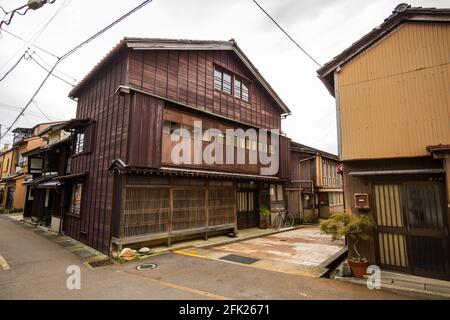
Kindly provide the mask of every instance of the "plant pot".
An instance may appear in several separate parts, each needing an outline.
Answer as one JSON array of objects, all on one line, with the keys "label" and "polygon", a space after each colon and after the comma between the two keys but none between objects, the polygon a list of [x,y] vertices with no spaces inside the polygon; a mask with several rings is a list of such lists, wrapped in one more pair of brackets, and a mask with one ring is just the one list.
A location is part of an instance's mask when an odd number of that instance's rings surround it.
[{"label": "plant pot", "polygon": [[260,229],[267,229],[269,225],[269,218],[265,216],[260,216]]},{"label": "plant pot", "polygon": [[363,278],[363,276],[367,274],[367,269],[369,265],[369,263],[367,262],[361,262],[348,260],[348,263],[352,271],[353,277],[358,278]]}]

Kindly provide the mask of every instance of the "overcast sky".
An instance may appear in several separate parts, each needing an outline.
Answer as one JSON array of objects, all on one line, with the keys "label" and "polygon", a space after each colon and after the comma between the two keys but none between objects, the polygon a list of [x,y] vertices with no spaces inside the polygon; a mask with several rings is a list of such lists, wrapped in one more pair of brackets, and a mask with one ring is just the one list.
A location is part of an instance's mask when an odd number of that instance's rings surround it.
[{"label": "overcast sky", "polygon": [[[292,111],[293,115],[283,121],[283,130],[295,141],[337,154],[335,102],[316,75],[317,66],[302,53],[293,44],[259,9],[251,0],[155,0],[60,64],[57,74],[72,82],[68,76],[80,80],[123,36],[224,40],[234,38],[242,49]],[[320,63],[325,63],[382,22],[389,16],[400,0],[376,0],[372,1],[350,0],[259,0],[260,4]],[[93,0],[89,1],[67,0],[66,5],[39,37],[35,44],[59,56],[141,2],[143,0]],[[29,99],[47,73],[32,60],[24,60],[0,85],[0,122],[3,132],[18,114],[19,110]],[[37,97],[36,105],[32,105],[20,120],[18,126],[29,127],[47,120],[38,107],[52,120],[69,119],[75,117],[76,103],[67,97],[71,87],[60,80],[51,78]],[[45,6],[37,11],[30,11],[24,16],[16,15],[10,26],[3,27],[28,41],[55,13],[65,0],[57,0],[54,4]],[[0,79],[25,51],[24,43],[3,32],[0,39]],[[450,0],[409,0],[410,5],[426,7],[450,7]],[[24,4],[26,0],[0,0],[0,5],[8,11]],[[53,64],[55,59],[50,55],[37,51],[47,64]],[[1,143],[10,142],[13,136],[9,135]]]}]

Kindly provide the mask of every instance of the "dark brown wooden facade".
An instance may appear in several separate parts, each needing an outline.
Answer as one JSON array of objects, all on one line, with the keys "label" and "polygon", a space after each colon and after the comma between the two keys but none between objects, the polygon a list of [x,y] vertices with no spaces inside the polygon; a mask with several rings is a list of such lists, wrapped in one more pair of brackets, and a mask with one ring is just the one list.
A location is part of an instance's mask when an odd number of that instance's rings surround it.
[{"label": "dark brown wooden facade", "polygon": [[[290,166],[289,152],[282,152],[290,149],[290,139],[280,136],[280,168],[277,175],[270,177],[260,176],[258,165],[246,165],[238,167],[225,165],[197,166],[172,164],[168,152],[172,148],[163,131],[164,121],[176,121],[180,124],[191,124],[194,119],[201,120],[207,127],[228,128],[280,129],[282,115],[290,112],[233,41],[225,42],[202,42],[141,39],[125,39],[71,92],[71,96],[78,99],[77,115],[70,128],[75,136],[83,131],[85,144],[83,151],[72,156],[70,173],[68,178],[82,183],[81,213],[77,215],[65,214],[63,230],[66,234],[104,252],[109,252],[112,241],[119,238],[121,245],[128,242],[122,238],[138,237],[133,240],[150,240],[153,233],[163,234],[170,231],[176,237],[176,230],[207,233],[224,226],[235,228],[237,223],[238,191],[246,189],[241,183],[256,184],[258,190],[264,185],[265,190],[254,194],[257,199],[268,194],[270,185],[282,184],[289,178]],[[214,69],[217,65],[249,83],[249,102],[242,100],[214,89]],[[192,211],[177,211],[176,206],[187,203],[191,203]],[[257,213],[258,202],[251,209],[247,200],[243,205]],[[147,202],[147,207],[142,208],[140,199],[155,199]],[[211,208],[220,215],[213,216]],[[140,209],[144,214],[138,215]]]}]

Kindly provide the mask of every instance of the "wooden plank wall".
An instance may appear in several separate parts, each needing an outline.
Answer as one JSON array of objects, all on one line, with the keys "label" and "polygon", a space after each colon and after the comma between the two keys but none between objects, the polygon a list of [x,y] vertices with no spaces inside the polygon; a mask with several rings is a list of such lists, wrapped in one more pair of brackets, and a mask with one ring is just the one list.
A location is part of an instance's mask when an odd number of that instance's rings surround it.
[{"label": "wooden plank wall", "polygon": [[164,101],[150,96],[139,93],[133,93],[131,99],[130,127],[129,136],[129,149],[126,160],[128,165],[142,167],[159,168],[161,165],[161,148]]},{"label": "wooden plank wall", "polygon": [[[130,51],[130,58],[129,65],[130,71],[129,84],[133,87],[185,104],[250,124],[259,127],[269,129],[279,129],[281,125],[280,111],[273,100],[257,82],[243,64],[233,52],[223,51],[196,51],[157,50],[153,51]],[[214,90],[214,65],[218,65],[250,81],[250,103],[221,92]]]},{"label": "wooden plank wall", "polygon": [[291,139],[288,138],[283,136],[280,136],[280,146],[279,150],[280,156],[280,161],[279,172],[278,177],[282,179],[290,179],[291,173],[291,151],[290,153],[291,145]]},{"label": "wooden plank wall", "polygon": [[79,218],[65,215],[64,230],[67,235],[91,246],[105,253],[109,252],[111,229],[113,181],[113,174],[107,170],[113,160],[119,158],[125,159],[127,152],[127,146],[129,102],[129,97],[124,97],[113,94],[119,85],[126,83],[126,74],[127,70],[126,55],[121,54],[97,74],[80,92],[76,118],[92,118],[95,122],[94,138],[91,153],[72,157],[71,174],[89,172],[83,188],[81,214]]}]

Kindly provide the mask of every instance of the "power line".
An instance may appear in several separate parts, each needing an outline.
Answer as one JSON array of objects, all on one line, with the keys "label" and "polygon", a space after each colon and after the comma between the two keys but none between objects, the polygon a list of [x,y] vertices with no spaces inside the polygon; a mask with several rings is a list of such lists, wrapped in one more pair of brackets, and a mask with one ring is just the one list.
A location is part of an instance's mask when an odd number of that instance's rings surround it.
[{"label": "power line", "polygon": [[255,0],[251,0],[270,18],[270,19],[292,42],[306,55],[317,65],[320,67],[322,67],[322,65],[316,60],[304,49],[285,31],[269,13]]},{"label": "power line", "polygon": [[[3,109],[7,111],[14,112],[22,110],[22,107],[14,106],[8,104],[2,103],[0,103],[0,109]],[[59,120],[55,117],[46,115],[45,117],[40,113],[35,112],[28,110],[26,110],[26,114],[37,118],[45,119],[49,118],[53,120]]]},{"label": "power line", "polygon": [[[8,12],[2,7],[1,8],[1,9],[5,14],[4,18],[0,22],[0,30],[3,24],[8,25],[11,23],[14,16],[16,14],[23,16],[31,9],[36,10],[40,8],[44,5],[48,3],[52,4],[56,1],[54,0],[43,0],[39,3],[30,4],[30,2],[15,9]],[[22,12],[20,11],[24,9],[26,9]],[[8,19],[6,17],[9,15]]]},{"label": "power line", "polygon": [[5,64],[3,64],[0,68],[1,71],[5,66],[9,64],[10,61],[26,47],[29,46],[34,45],[34,44],[48,26],[61,11],[73,0],[65,0],[62,5],[58,8],[54,15],[33,35],[25,44],[8,59]]},{"label": "power line", "polygon": [[[32,47],[34,47],[39,50],[57,59],[59,58],[58,56],[47,50],[34,44],[31,44]],[[20,40],[25,43],[28,43],[28,41],[17,35],[7,30],[2,30],[2,31],[19,40]]]},{"label": "power line", "polygon": [[[44,70],[47,72],[51,72],[48,69],[41,64],[40,64],[31,54],[29,58],[33,61]],[[69,82],[62,78],[58,76],[53,73],[52,76],[56,78],[73,87],[75,86],[74,84]]]},{"label": "power line", "polygon": [[45,118],[46,117],[48,121],[52,121],[41,109],[36,102],[36,101],[33,100],[33,103],[38,110],[42,113],[42,116],[43,114]]},{"label": "power line", "polygon": [[85,45],[98,37],[128,17],[148,4],[152,2],[152,0],[146,0],[139,5],[128,12],[101,30],[86,40],[82,42],[67,52],[58,59],[53,66],[36,90],[28,102],[21,111],[16,118],[8,128],[4,134],[0,137],[0,141],[6,135],[17,122],[35,98],[42,88],[55,69],[59,64],[62,61],[80,49]]},{"label": "power line", "polygon": [[[77,79],[66,73],[60,70],[56,69],[54,70],[56,71],[62,75],[63,75],[71,80],[76,83],[77,81]],[[49,68],[53,67],[47,62],[35,51],[33,52],[38,59]]]},{"label": "power line", "polygon": [[5,73],[3,77],[0,78],[0,82],[4,80],[19,64],[25,57],[25,52],[12,67]]}]

